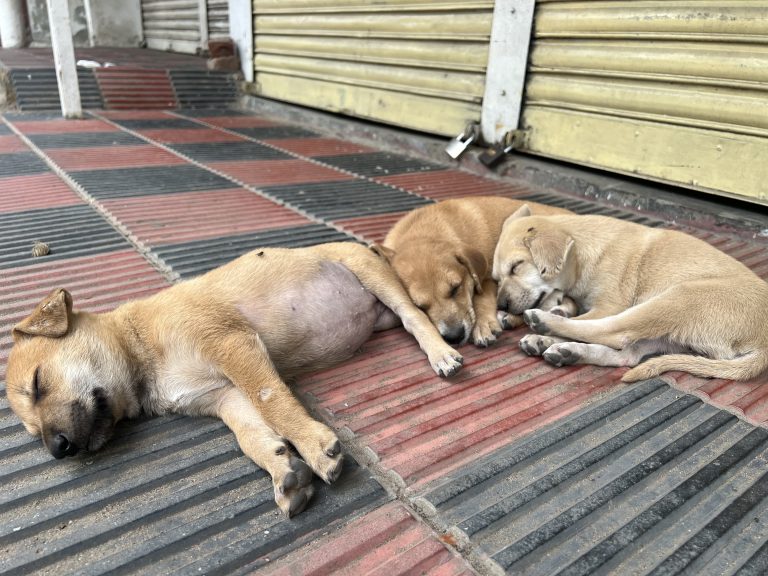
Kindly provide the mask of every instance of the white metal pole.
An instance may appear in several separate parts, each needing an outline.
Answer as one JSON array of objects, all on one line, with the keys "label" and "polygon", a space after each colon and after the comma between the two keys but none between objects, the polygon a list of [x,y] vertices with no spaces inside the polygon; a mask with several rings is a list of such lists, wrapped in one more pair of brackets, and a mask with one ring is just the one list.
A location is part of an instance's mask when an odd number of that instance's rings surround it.
[{"label": "white metal pole", "polygon": [[253,12],[252,14],[253,4],[250,0],[228,0],[228,9],[230,36],[234,42],[237,48],[245,81],[249,82],[253,82],[254,78],[254,67],[253,63],[254,51]]},{"label": "white metal pole", "polygon": [[4,48],[18,48],[23,46],[24,40],[24,27],[23,4],[22,0],[0,0],[0,44]]},{"label": "white metal pole", "polygon": [[67,0],[47,0],[50,32],[63,117],[74,118],[82,116],[82,110],[70,21],[68,4]]},{"label": "white metal pole", "polygon": [[489,145],[500,142],[506,133],[518,128],[522,102],[535,4],[534,0],[495,0],[490,45],[481,118],[481,130],[483,138]]}]

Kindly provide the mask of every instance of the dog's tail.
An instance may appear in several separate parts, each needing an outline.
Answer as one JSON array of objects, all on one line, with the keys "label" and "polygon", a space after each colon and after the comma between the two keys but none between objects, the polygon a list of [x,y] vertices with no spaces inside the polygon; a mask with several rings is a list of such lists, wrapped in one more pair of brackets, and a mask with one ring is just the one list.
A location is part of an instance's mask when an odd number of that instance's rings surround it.
[{"label": "dog's tail", "polygon": [[634,367],[623,375],[622,382],[634,382],[649,379],[669,371],[683,371],[700,377],[736,380],[747,380],[757,376],[768,368],[768,350],[755,350],[734,359],[712,359],[704,357],[682,354],[670,354],[652,358]]}]

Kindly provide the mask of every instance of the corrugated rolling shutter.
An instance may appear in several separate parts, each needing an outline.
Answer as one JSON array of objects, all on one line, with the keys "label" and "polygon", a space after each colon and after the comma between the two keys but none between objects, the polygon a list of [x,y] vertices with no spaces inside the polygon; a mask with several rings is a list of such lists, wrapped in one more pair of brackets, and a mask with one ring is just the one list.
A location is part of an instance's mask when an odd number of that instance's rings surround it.
[{"label": "corrugated rolling shutter", "polygon": [[493,2],[488,0],[466,0],[462,2],[442,0],[254,0],[255,92],[260,95],[443,135],[457,135],[468,122],[479,120],[492,16]]},{"label": "corrugated rolling shutter", "polygon": [[739,196],[764,203],[768,202],[768,4],[763,0],[668,0],[580,1],[538,0],[522,125],[530,131],[527,148],[535,153],[722,194]]},{"label": "corrugated rolling shutter", "polygon": [[141,0],[143,27],[144,35],[148,48],[185,53],[196,53],[202,45],[201,32],[201,12],[199,0]]},{"label": "corrugated rolling shutter", "polygon": [[207,0],[207,7],[208,34],[210,38],[225,37],[229,36],[229,27],[228,0]]}]

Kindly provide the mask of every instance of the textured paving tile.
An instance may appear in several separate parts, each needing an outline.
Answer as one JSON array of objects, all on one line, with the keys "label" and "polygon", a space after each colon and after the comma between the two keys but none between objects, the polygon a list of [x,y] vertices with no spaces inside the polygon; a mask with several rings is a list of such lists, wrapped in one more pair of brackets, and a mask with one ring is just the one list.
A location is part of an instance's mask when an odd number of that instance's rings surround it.
[{"label": "textured paving tile", "polygon": [[408,210],[428,203],[431,201],[379,184],[364,180],[350,180],[337,182],[276,186],[266,186],[262,189],[267,193],[290,205],[319,218],[332,220],[370,214]]},{"label": "textured paving tile", "polygon": [[139,240],[149,245],[177,243],[198,239],[228,236],[272,228],[283,228],[310,223],[306,218],[244,189],[234,189],[203,192],[180,193],[168,195],[142,196],[104,201],[104,206]]},{"label": "textured paving tile", "polygon": [[23,212],[35,209],[51,208],[76,204],[83,204],[83,200],[77,195],[60,179],[52,173],[44,173],[31,175],[0,178],[0,213]]},{"label": "textured paving tile", "polygon": [[48,166],[37,156],[31,152],[17,152],[11,153],[0,154],[0,178],[12,177],[16,176],[41,173],[49,171]]},{"label": "textured paving tile", "polygon": [[19,152],[26,152],[30,150],[25,143],[18,137],[10,133],[4,134],[0,133],[0,154]]},{"label": "textured paving tile", "polygon": [[158,194],[234,188],[239,187],[234,183],[197,166],[189,165],[80,171],[71,172],[70,176],[92,195],[97,198],[102,199]]},{"label": "textured paving tile", "polygon": [[[96,212],[89,205],[74,205],[12,213],[0,214],[0,268],[8,268],[91,254],[120,250],[124,250],[130,246],[124,238]],[[50,247],[50,254],[34,259],[31,254],[32,247],[35,241],[45,242]]]},{"label": "textured paving tile", "polygon": [[112,118],[114,122],[122,127],[135,131],[152,130],[177,129],[204,129],[203,125],[184,119],[165,116],[158,118]]},{"label": "textured paving tile", "polygon": [[202,162],[245,160],[269,160],[290,159],[289,155],[274,149],[255,142],[245,141],[238,141],[225,144],[207,142],[180,144],[172,144],[171,148],[177,152],[194,160]]},{"label": "textured paving tile", "polygon": [[117,132],[116,128],[107,123],[97,119],[65,119],[61,117],[61,112],[56,113],[22,114],[17,115],[5,113],[5,117],[12,120],[14,127],[23,133],[31,135],[36,134],[54,134],[59,135],[84,132],[88,133],[103,132]]},{"label": "textured paving tile", "polygon": [[373,152],[358,154],[347,154],[331,156],[318,156],[316,160],[354,173],[369,177],[374,177],[413,172],[421,172],[435,170],[444,170],[445,166],[423,160],[387,152]]},{"label": "textured paving tile", "polygon": [[210,162],[206,165],[222,174],[248,185],[260,187],[285,184],[310,183],[329,181],[350,180],[352,176],[328,167],[297,159],[280,159],[277,160],[237,161],[219,162]]},{"label": "textured paving tile", "polygon": [[300,127],[284,125],[276,126],[249,127],[239,128],[235,127],[229,128],[232,130],[247,137],[259,140],[288,138],[311,137],[318,136],[315,132]]},{"label": "textured paving tile", "polygon": [[244,140],[239,136],[218,130],[193,128],[195,129],[174,129],[142,130],[141,134],[145,137],[162,144],[197,143],[228,142],[240,142]]},{"label": "textured paving tile", "polygon": [[155,252],[182,278],[194,277],[232,260],[248,251],[263,247],[303,247],[327,242],[348,241],[350,237],[330,227],[320,224],[310,224],[303,226],[258,231],[252,233],[227,236],[156,247]]},{"label": "textured paving tile", "polygon": [[768,451],[768,431],[756,428],[656,380],[625,388],[606,399],[479,460],[435,483],[425,497],[439,511],[441,520],[467,536],[510,574],[670,574],[674,573],[713,574],[762,571],[768,568],[768,527],[761,520],[768,506],[768,472],[764,466]]},{"label": "textured paving tile", "polygon": [[47,150],[47,154],[58,166],[67,171],[75,171],[101,169],[111,169],[156,166],[166,166],[183,164],[184,160],[173,154],[155,146],[143,144],[123,146],[86,148],[63,148]]},{"label": "textured paving tile", "polygon": [[127,145],[134,146],[143,144],[142,140],[130,134],[123,132],[113,131],[115,132],[86,132],[34,134],[29,135],[30,140],[41,149],[58,148],[96,147],[123,146]]},{"label": "textured paving tile", "polygon": [[289,138],[272,140],[267,138],[264,139],[265,142],[287,151],[304,156],[321,156],[364,153],[369,153],[375,150],[363,145],[332,138],[314,137],[307,137],[305,138]]}]

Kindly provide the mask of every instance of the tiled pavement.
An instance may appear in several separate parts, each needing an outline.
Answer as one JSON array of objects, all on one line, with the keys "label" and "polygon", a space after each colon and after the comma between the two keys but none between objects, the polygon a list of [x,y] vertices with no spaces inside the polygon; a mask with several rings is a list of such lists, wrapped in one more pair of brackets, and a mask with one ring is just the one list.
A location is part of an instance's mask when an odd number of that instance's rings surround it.
[{"label": "tiled pavement", "polygon": [[[296,386],[309,405],[340,432],[351,458],[338,484],[320,487],[308,510],[289,522],[275,511],[268,478],[239,453],[231,435],[215,420],[170,417],[126,423],[103,452],[57,463],[23,429],[0,396],[0,477],[0,571],[22,573],[241,573],[454,574],[471,573],[590,574],[763,573],[768,565],[767,491],[768,389],[759,381],[738,384],[677,374],[631,387],[619,384],[621,371],[591,367],[556,369],[520,353],[515,344],[522,332],[506,333],[491,350],[464,347],[465,369],[451,381],[434,376],[414,341],[400,329],[377,334],[351,362],[302,379]],[[78,307],[98,311],[156,291],[181,278],[193,277],[260,245],[298,246],[337,240],[377,241],[406,210],[437,200],[473,194],[495,194],[556,204],[579,212],[602,213],[657,226],[673,226],[654,214],[640,214],[567,196],[486,179],[439,164],[328,137],[306,126],[294,126],[236,111],[103,111],[86,120],[66,121],[44,114],[6,114],[0,133],[0,375],[11,344],[10,329],[54,286],[70,288]],[[693,223],[683,227],[745,262],[767,278],[766,240],[699,228]],[[34,259],[29,250],[36,239],[50,244],[51,255]]]}]

